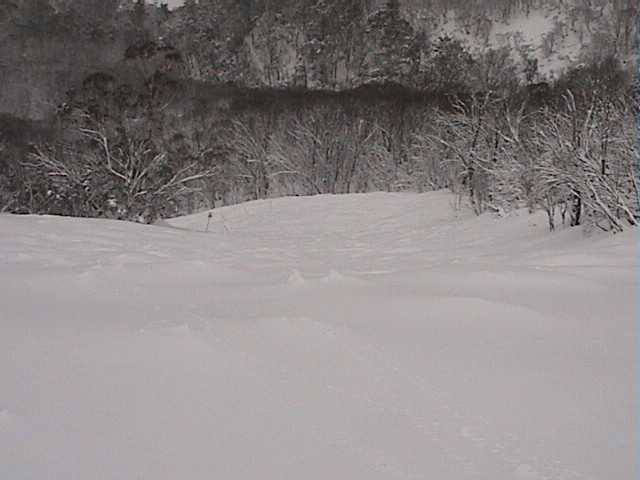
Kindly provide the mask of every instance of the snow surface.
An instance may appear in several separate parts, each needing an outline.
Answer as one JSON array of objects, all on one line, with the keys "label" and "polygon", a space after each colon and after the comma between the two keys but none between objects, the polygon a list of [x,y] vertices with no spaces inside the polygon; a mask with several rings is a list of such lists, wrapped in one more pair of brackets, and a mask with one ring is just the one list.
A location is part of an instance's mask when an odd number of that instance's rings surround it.
[{"label": "snow surface", "polygon": [[577,229],[548,233],[544,216],[522,212],[502,219],[454,210],[450,194],[376,194],[268,200],[216,210],[207,233],[207,213],[151,226],[98,220],[0,215],[0,479],[39,479],[487,479],[635,479],[635,345],[637,233],[586,238]]},{"label": "snow surface", "polygon": [[[522,53],[526,52],[528,56],[538,61],[538,75],[533,81],[551,80],[558,77],[570,67],[576,66],[585,55],[592,38],[588,32],[582,32],[582,37],[576,29],[568,27],[571,22],[568,16],[568,12],[551,8],[535,9],[528,14],[523,12],[511,16],[507,22],[486,18],[489,27],[487,32],[478,32],[458,20],[453,11],[446,16],[446,20],[435,29],[441,34],[461,40],[476,57],[485,53],[488,48],[507,48],[511,54],[511,60],[517,65],[523,62]],[[543,46],[544,38],[554,36],[552,52],[546,52]],[[554,34],[556,28],[563,32]],[[565,9],[570,10],[569,3]]]}]

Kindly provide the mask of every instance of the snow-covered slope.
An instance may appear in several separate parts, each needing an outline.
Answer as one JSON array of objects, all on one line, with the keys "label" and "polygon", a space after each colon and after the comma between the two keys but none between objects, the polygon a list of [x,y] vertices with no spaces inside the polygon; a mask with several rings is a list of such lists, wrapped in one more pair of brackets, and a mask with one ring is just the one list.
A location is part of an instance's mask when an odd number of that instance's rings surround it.
[{"label": "snow-covered slope", "polygon": [[482,56],[489,49],[507,49],[513,62],[520,66],[519,73],[524,74],[525,59],[536,60],[538,68],[537,73],[526,82],[547,81],[557,79],[568,69],[601,60],[608,55],[613,55],[624,64],[635,61],[634,39],[636,26],[637,8],[632,2],[625,3],[606,0],[591,1],[579,0],[541,0],[533,2],[501,2],[505,5],[511,3],[511,8],[498,8],[499,1],[461,2],[462,7],[449,9],[446,1],[441,3],[442,13],[428,3],[411,0],[400,0],[405,16],[417,31],[426,31],[432,39],[444,35],[460,39],[475,56]]},{"label": "snow-covered slope", "polygon": [[635,479],[634,396],[636,232],[584,239],[578,231],[547,232],[543,216],[522,214],[500,219],[454,211],[448,193],[327,196],[262,201],[214,211],[207,233],[207,214],[185,217],[157,226],[69,218],[0,216],[0,470],[2,479],[408,479]]}]

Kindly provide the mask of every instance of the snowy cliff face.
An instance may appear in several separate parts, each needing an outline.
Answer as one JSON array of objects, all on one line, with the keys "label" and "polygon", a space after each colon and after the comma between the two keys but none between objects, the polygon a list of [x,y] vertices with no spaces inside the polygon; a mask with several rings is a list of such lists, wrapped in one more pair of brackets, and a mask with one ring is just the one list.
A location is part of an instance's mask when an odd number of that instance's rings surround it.
[{"label": "snowy cliff face", "polygon": [[461,40],[475,56],[481,55],[489,49],[509,49],[512,59],[526,70],[528,64],[537,64],[537,70],[529,81],[552,79],[568,68],[598,60],[607,56],[614,56],[624,64],[633,60],[637,22],[637,2],[630,0],[526,0],[495,2],[468,2],[460,8],[444,6],[441,10],[427,2],[412,0],[401,0],[403,13],[417,31],[422,31],[433,37],[445,35]]},{"label": "snowy cliff face", "polygon": [[[632,59],[636,26],[637,7],[632,0],[508,0],[482,1],[401,0],[374,0],[370,2],[348,2],[335,8],[331,2],[312,2],[304,9],[287,11],[283,9],[271,19],[262,14],[246,37],[244,58],[249,78],[259,85],[276,87],[299,86],[302,74],[304,86],[315,88],[349,88],[363,83],[393,81],[421,88],[432,81],[426,78],[413,85],[417,73],[427,71],[434,62],[433,54],[441,37],[456,40],[475,58],[480,70],[498,70],[497,75],[511,68],[518,79],[530,83],[553,80],[569,68],[598,61],[608,56],[616,57],[624,64]],[[385,69],[395,73],[385,76]]]}]

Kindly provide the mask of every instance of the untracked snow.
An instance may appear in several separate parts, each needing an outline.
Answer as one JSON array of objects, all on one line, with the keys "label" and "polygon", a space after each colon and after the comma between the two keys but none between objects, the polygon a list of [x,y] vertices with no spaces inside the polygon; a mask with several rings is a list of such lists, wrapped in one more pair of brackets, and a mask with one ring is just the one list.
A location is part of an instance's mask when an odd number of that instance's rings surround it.
[{"label": "untracked snow", "polygon": [[74,479],[422,479],[445,480],[476,479],[635,480],[635,352],[637,233],[584,237],[579,228],[548,233],[544,215],[476,216],[453,208],[453,198],[445,193],[422,194],[376,194],[267,200],[215,210],[207,231],[207,213],[147,226],[113,221],[0,215],[0,478],[9,480]]}]

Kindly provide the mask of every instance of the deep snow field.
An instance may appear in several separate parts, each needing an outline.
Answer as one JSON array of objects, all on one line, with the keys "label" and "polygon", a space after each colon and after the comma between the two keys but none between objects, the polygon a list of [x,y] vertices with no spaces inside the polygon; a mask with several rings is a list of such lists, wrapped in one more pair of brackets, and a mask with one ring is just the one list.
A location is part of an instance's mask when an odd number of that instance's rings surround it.
[{"label": "deep snow field", "polygon": [[635,480],[637,232],[585,238],[579,228],[548,233],[544,215],[521,212],[502,218],[453,210],[453,196],[438,192],[426,194],[376,194],[267,200],[214,210],[208,233],[206,212],[153,226],[101,220],[0,215],[0,480],[138,479],[142,480],[241,479],[406,479],[449,480],[472,479]]}]

